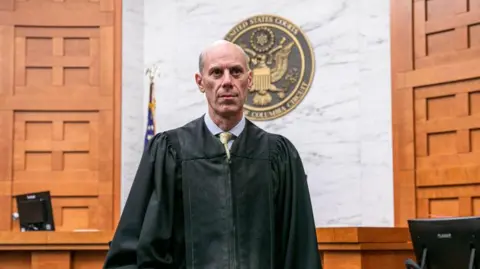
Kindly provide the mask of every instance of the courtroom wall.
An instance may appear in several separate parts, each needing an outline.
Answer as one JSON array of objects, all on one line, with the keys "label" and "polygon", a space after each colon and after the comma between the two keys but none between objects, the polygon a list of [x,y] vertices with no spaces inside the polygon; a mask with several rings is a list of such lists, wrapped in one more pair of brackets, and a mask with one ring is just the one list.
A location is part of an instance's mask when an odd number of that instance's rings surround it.
[{"label": "courtroom wall", "polygon": [[259,14],[269,14],[281,16],[293,22],[305,32],[313,47],[316,60],[315,75],[311,89],[301,104],[289,114],[275,120],[255,123],[267,130],[284,135],[296,145],[303,159],[308,176],[317,226],[393,226],[391,103],[389,21],[389,1],[377,0],[279,1],[226,1],[222,2],[186,1],[125,0],[123,4],[123,72],[122,155],[122,207],[129,191],[143,147],[148,89],[145,68],[158,63],[160,75],[156,82],[157,114],[156,118],[159,131],[177,127],[199,116],[206,111],[205,99],[195,86],[194,77],[198,64],[198,55],[203,47],[215,40],[222,39],[234,25],[251,16]]}]

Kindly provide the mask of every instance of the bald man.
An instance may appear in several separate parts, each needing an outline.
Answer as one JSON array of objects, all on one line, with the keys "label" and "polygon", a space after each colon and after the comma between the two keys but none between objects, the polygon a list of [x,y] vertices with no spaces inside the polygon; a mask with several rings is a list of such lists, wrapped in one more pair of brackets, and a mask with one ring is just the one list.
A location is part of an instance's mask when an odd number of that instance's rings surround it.
[{"label": "bald man", "polygon": [[243,108],[248,89],[252,84],[252,74],[248,67],[246,55],[240,47],[227,41],[216,41],[200,54],[199,71],[194,77],[199,89],[206,96],[208,112],[184,126],[160,133],[153,137],[143,156],[104,265],[104,269],[164,269],[168,268],[221,269],[320,269],[321,265],[317,247],[314,220],[306,177],[300,156],[292,143],[283,136],[265,132],[244,117]]}]

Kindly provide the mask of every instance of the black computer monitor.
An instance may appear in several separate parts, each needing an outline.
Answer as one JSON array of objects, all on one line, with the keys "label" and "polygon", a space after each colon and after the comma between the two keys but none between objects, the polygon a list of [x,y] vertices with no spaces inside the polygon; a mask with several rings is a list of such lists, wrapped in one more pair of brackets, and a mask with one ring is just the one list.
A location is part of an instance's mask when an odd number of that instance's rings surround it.
[{"label": "black computer monitor", "polygon": [[416,260],[416,265],[412,264],[412,260],[406,260],[406,268],[439,269],[480,269],[480,217],[457,217],[455,218],[413,219],[408,221],[409,229]]},{"label": "black computer monitor", "polygon": [[24,194],[19,195],[15,196],[17,204],[20,225],[20,229],[22,232],[27,231],[55,231],[55,227],[53,217],[53,213],[50,192],[46,191],[44,192],[40,192]]}]

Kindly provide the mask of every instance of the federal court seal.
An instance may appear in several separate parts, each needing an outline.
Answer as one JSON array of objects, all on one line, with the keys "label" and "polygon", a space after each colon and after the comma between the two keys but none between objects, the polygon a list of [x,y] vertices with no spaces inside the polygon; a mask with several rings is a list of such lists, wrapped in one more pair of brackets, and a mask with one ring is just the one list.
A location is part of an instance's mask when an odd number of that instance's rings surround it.
[{"label": "federal court seal", "polygon": [[234,43],[242,47],[248,56],[249,66],[253,74],[253,85],[248,94],[244,108],[246,117],[252,120],[271,120],[282,116],[293,110],[305,97],[311,86],[315,69],[315,63],[313,50],[307,38],[300,28],[286,19],[275,15],[258,15],[246,19],[233,27],[227,34],[224,39]]}]

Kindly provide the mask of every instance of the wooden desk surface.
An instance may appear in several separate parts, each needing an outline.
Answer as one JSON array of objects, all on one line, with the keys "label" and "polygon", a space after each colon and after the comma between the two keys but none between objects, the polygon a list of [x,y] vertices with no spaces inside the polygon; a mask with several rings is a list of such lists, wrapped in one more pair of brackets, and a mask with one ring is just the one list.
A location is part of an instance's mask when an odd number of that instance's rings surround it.
[{"label": "wooden desk surface", "polygon": [[[386,248],[392,248],[411,249],[411,245],[409,233],[407,228],[393,227],[333,227],[331,228],[317,228],[316,232],[318,245],[322,249],[344,249],[375,248],[379,247]],[[93,247],[97,249],[108,249],[108,243],[113,236],[113,232],[93,231],[86,231],[76,232],[72,231],[58,232],[45,232],[0,232],[0,249],[24,249],[41,248],[56,248],[69,249],[67,248],[77,249],[80,247]]]},{"label": "wooden desk surface", "polygon": [[108,243],[114,234],[111,232],[94,231],[70,232],[46,232],[40,231],[38,232],[0,232],[0,250],[56,250],[66,250],[70,249],[75,250],[83,249],[102,250],[108,249]]},{"label": "wooden desk surface", "polygon": [[[101,268],[108,248],[108,243],[113,236],[113,232],[98,232],[94,231],[80,232],[58,232],[0,232],[0,260],[11,268],[25,268],[32,269],[47,268],[62,268],[70,269],[77,268]],[[380,268],[399,269],[404,269],[404,260],[413,256],[408,229],[404,228],[346,227],[334,227],[332,228],[318,228],[316,232],[319,250],[321,254],[325,269],[376,269]]]},{"label": "wooden desk surface", "polygon": [[321,243],[391,243],[395,242],[399,243],[410,242],[410,236],[408,228],[398,227],[333,227],[331,228],[316,228],[317,242]]},{"label": "wooden desk surface", "polygon": [[322,257],[323,264],[325,269],[376,269],[380,268],[401,269],[405,268],[404,261],[408,258],[413,258],[413,253],[408,228],[386,227],[335,227],[333,228],[318,228],[316,232],[317,236],[318,247]]},{"label": "wooden desk surface", "polygon": [[320,250],[385,250],[411,250],[412,248],[408,228],[398,227],[335,227],[331,228],[317,228],[316,232],[318,245]]}]

